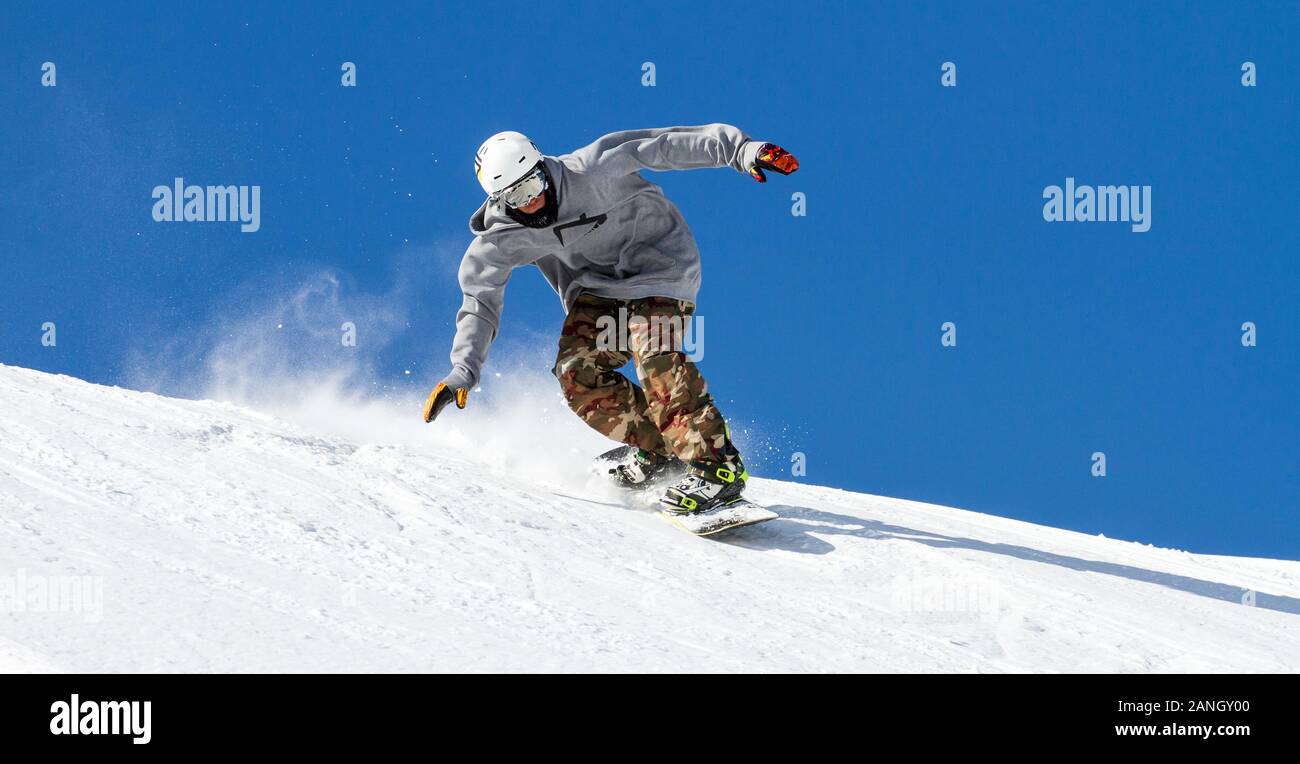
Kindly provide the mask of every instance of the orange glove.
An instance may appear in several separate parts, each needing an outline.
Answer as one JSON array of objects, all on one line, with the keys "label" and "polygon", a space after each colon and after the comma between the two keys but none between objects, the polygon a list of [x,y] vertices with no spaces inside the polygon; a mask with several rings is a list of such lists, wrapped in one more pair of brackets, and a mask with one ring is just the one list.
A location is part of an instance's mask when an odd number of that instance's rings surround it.
[{"label": "orange glove", "polygon": [[426,423],[432,422],[447,405],[454,399],[459,409],[465,409],[469,388],[459,387],[453,390],[444,383],[440,382],[429,395],[423,407],[423,416]]},{"label": "orange glove", "polygon": [[796,171],[799,165],[795,156],[779,146],[767,142],[760,148],[755,161],[755,165],[749,169],[750,174],[758,182],[763,183],[767,180],[763,170],[770,170],[783,175],[788,175]]}]

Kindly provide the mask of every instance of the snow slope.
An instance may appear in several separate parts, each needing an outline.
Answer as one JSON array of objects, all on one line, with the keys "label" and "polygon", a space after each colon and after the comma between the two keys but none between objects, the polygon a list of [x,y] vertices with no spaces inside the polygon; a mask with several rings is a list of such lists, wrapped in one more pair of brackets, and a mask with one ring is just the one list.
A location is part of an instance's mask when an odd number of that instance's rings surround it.
[{"label": "snow slope", "polygon": [[171,399],[0,365],[0,670],[11,671],[539,671],[1100,671],[1104,672],[1295,671],[1300,668],[1300,562],[1206,556],[1095,537],[942,507],[770,480],[755,480],[752,497],[777,509],[784,518],[716,540],[696,539],[613,497],[585,500],[580,455],[550,454],[570,466],[546,482],[507,468],[523,457],[462,458],[490,447],[428,435],[354,438],[223,403]]}]

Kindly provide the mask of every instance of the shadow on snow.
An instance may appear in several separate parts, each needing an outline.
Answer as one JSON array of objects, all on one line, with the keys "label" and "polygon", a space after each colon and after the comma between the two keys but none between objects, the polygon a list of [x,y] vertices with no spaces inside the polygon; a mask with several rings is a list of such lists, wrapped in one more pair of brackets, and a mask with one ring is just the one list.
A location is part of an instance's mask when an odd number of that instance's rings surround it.
[{"label": "shadow on snow", "polygon": [[[842,535],[876,539],[899,539],[942,549],[966,549],[1058,566],[1072,570],[1110,575],[1161,586],[1213,599],[1239,604],[1246,590],[1237,586],[1115,563],[1104,562],[1046,552],[1023,546],[948,536],[800,506],[772,505],[771,509],[781,515],[780,519],[768,523],[739,529],[717,538],[734,546],[761,550],[776,549],[804,554],[826,554],[835,550],[833,545],[813,535]],[[1256,591],[1254,607],[1300,615],[1300,599]]]}]

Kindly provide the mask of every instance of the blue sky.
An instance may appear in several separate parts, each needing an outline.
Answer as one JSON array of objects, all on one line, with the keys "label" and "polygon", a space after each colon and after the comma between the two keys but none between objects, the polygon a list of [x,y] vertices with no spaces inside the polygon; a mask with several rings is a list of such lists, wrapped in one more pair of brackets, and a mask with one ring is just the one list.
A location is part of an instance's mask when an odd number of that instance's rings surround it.
[{"label": "blue sky", "polygon": [[[373,358],[376,378],[398,390],[424,388],[445,374],[456,306],[455,262],[469,240],[465,222],[482,198],[470,168],[479,141],[502,128],[526,131],[547,154],[563,153],[617,129],[722,121],[791,149],[802,161],[800,173],[762,186],[728,170],[653,175],[690,222],[704,256],[705,373],[727,416],[773,434],[760,472],[780,478],[792,450],[807,454],[809,482],[946,504],[1193,551],[1299,558],[1300,471],[1295,454],[1300,437],[1300,238],[1296,231],[1300,145],[1300,8],[1295,4],[935,4],[641,3],[337,6],[286,3],[249,5],[7,8],[0,32],[0,362],[129,385],[141,357],[167,365],[172,392],[198,370],[213,323],[322,271],[336,274],[351,300],[406,302],[398,328]],[[151,189],[180,175],[197,184],[260,184],[262,230],[240,234],[237,225],[153,223]],[[1152,186],[1152,230],[1135,234],[1126,223],[1045,223],[1042,190],[1069,177],[1081,184]],[[553,343],[563,311],[538,272],[511,280],[501,347]],[[339,87],[341,62],[356,62],[358,87]],[[957,88],[940,87],[942,62],[957,64]],[[940,347],[942,322],[957,324],[957,348]],[[43,322],[58,324],[58,347],[40,345]],[[42,62],[57,64],[57,87],[40,86]],[[1242,62],[1256,63],[1258,86],[1241,87]],[[1257,324],[1258,346],[1242,347],[1240,325]],[[1107,454],[1107,477],[1092,477],[1091,453]],[[792,192],[807,194],[807,216],[790,215]],[[656,64],[656,87],[641,86],[644,61]]]}]

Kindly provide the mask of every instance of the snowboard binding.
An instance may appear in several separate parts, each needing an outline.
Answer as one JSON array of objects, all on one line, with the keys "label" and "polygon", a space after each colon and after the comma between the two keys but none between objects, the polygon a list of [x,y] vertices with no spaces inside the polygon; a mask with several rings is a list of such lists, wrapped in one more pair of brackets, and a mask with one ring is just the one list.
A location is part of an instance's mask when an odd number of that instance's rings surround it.
[{"label": "snowboard binding", "polygon": [[655,486],[679,477],[685,469],[685,465],[675,457],[667,457],[632,446],[621,446],[597,457],[597,471],[603,473],[618,486],[628,489],[642,489]]},{"label": "snowboard binding", "polygon": [[661,502],[665,511],[680,514],[691,514],[706,513],[739,501],[749,476],[739,458],[720,464],[712,464],[700,462],[692,462],[684,475],[675,483],[667,488]]}]

